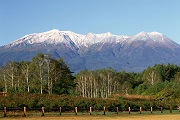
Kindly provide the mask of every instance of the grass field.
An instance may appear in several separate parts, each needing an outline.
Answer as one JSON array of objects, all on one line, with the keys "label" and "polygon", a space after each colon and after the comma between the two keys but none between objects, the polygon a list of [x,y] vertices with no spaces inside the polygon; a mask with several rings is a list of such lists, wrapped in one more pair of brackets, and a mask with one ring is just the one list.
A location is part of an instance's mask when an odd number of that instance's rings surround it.
[{"label": "grass field", "polygon": [[88,115],[70,116],[64,116],[48,117],[14,117],[0,118],[0,120],[180,120],[180,114],[168,114],[164,115],[163,114],[159,115],[91,115],[93,116]]}]

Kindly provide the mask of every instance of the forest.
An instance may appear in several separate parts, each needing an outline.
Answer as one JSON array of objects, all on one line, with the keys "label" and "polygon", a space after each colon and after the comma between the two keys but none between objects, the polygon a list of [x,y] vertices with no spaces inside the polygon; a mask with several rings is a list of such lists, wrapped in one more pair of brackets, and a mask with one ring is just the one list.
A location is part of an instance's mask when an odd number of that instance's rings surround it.
[{"label": "forest", "polygon": [[[0,92],[6,92],[7,94],[6,98],[1,97],[0,100],[1,104],[0,107],[6,106],[13,107],[25,106],[34,107],[38,107],[46,105],[50,107],[65,106],[70,106],[72,107],[78,104],[80,106],[84,107],[91,106],[102,107],[103,105],[110,106],[119,106],[119,107],[132,105],[136,106],[139,105],[139,101],[145,101],[141,104],[151,105],[158,107],[159,106],[167,106],[171,105],[176,106],[180,105],[180,66],[175,65],[171,64],[163,65],[165,64],[157,64],[151,67],[149,67],[143,71],[139,73],[130,72],[122,71],[116,71],[111,68],[109,68],[91,71],[89,70],[84,70],[76,74],[72,72],[62,58],[55,60],[49,55],[38,53],[31,61],[13,62],[9,62],[5,65],[0,68]],[[13,102],[10,100],[16,101],[16,104]],[[50,104],[50,101],[54,103]],[[128,97],[129,96],[135,96],[133,97]]]}]

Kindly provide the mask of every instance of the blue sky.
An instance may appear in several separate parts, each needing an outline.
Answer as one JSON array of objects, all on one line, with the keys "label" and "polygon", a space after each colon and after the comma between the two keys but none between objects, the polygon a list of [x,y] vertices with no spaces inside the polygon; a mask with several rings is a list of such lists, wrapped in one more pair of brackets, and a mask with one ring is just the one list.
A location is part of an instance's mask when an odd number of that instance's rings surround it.
[{"label": "blue sky", "polygon": [[0,0],[0,46],[4,45],[16,40],[21,37],[27,34],[42,32],[52,30],[50,29],[69,30],[81,34],[86,34],[90,32],[95,33],[101,33],[110,32],[117,35],[134,35],[142,31],[149,32],[155,31],[163,33],[176,42],[180,44],[180,0]]}]

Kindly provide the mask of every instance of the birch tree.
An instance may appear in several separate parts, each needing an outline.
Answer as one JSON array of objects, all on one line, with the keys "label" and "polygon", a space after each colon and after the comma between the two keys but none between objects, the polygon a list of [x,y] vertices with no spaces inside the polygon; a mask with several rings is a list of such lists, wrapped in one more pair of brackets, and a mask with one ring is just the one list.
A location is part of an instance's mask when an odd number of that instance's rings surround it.
[{"label": "birch tree", "polygon": [[23,78],[22,79],[26,80],[24,82],[24,86],[25,92],[27,89],[27,92],[30,92],[30,75],[31,73],[30,66],[31,68],[30,64],[32,63],[28,62],[21,62],[21,66],[22,76]]},{"label": "birch tree", "polygon": [[148,84],[153,85],[157,82],[160,82],[162,80],[160,74],[159,75],[157,71],[156,73],[156,70],[152,68],[149,67],[145,72],[143,76],[143,80],[148,83]]},{"label": "birch tree", "polygon": [[34,73],[35,80],[37,78],[39,80],[40,84],[40,94],[43,94],[43,86],[44,80],[43,78],[44,74],[43,76],[44,72],[43,70],[44,60],[44,54],[39,53],[32,59],[32,63],[35,71],[34,70],[35,75]]}]

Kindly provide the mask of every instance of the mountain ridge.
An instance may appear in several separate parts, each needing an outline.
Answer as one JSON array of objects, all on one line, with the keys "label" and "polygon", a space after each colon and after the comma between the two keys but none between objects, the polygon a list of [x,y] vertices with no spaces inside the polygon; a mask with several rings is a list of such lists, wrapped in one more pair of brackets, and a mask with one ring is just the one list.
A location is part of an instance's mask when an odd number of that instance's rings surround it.
[{"label": "mountain ridge", "polygon": [[[81,34],[78,34],[71,31],[59,31],[58,29],[54,29],[49,31],[40,33],[35,33],[23,36],[23,37],[9,44],[7,44],[11,46],[22,43],[23,42],[27,42],[27,44],[40,43],[46,42],[52,44],[50,43],[54,44],[53,43],[57,44],[61,42],[67,42],[68,40],[75,43],[77,46],[79,43],[79,46],[83,45],[84,42],[84,46],[88,46],[85,44],[91,44],[91,45],[96,43],[103,42],[109,42],[104,39],[106,38],[111,38],[111,40],[117,40],[112,42],[121,42],[121,41],[130,39],[137,40],[135,39],[144,40],[151,39],[152,35],[158,37],[158,36],[165,37],[167,37],[161,33],[157,32],[141,32],[136,35],[132,36],[116,35],[110,33],[110,32],[98,34],[93,33],[89,33],[85,35]],[[47,41],[48,39],[52,37],[53,35],[53,38],[49,41]],[[156,37],[155,39],[157,39]],[[63,40],[65,41],[62,41]],[[120,41],[117,41],[118,40]]]},{"label": "mountain ridge", "polygon": [[16,61],[29,60],[39,52],[46,54],[51,54],[53,58],[57,59],[60,57],[64,58],[66,62],[70,67],[72,71],[76,73],[82,70],[87,69],[93,70],[98,69],[104,68],[111,67],[118,71],[123,70],[136,72],[141,71],[147,67],[156,64],[161,63],[165,64],[169,63],[180,64],[180,45],[169,38],[163,34],[158,32],[141,32],[133,36],[115,35],[109,32],[100,34],[89,33],[84,35],[75,33],[71,31],[61,31],[54,29],[49,31],[40,33],[35,33],[26,35],[15,41],[9,44],[0,47],[0,64],[2,65],[10,61]]}]

